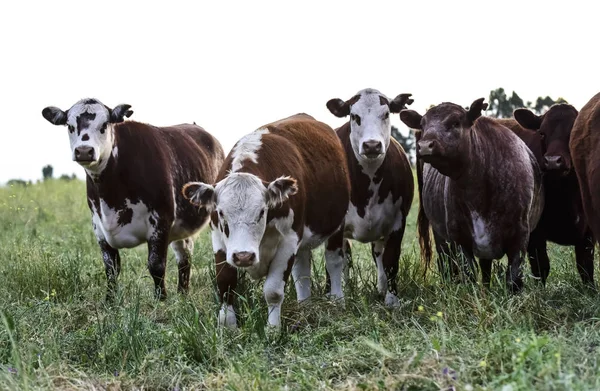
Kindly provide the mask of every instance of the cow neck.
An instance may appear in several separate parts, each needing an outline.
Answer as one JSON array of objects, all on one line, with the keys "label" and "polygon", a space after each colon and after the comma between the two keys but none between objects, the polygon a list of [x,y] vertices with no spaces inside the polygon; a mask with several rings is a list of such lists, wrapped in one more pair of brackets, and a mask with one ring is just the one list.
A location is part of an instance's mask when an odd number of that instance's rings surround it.
[{"label": "cow neck", "polygon": [[86,173],[91,182],[96,189],[100,198],[105,198],[106,195],[112,195],[115,191],[113,184],[119,183],[119,168],[116,159],[112,153],[111,153],[105,166],[103,170],[99,174],[89,173],[86,169]]},{"label": "cow neck", "polygon": [[485,167],[480,159],[476,159],[482,151],[478,151],[479,147],[478,136],[475,130],[471,126],[466,137],[462,138],[459,148],[458,156],[452,170],[457,173],[451,177],[451,180],[462,189],[477,188],[477,184],[482,184],[486,182],[490,176],[487,175]]}]

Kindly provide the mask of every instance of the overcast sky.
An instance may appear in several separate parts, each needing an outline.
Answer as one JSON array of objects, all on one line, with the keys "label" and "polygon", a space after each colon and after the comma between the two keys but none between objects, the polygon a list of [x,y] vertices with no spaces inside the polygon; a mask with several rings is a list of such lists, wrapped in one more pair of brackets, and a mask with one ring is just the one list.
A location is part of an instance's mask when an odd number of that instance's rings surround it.
[{"label": "overcast sky", "polygon": [[[412,107],[422,113],[427,106],[449,100],[465,106],[497,87],[514,90],[526,101],[541,96],[564,97],[578,109],[600,90],[599,7],[594,1],[378,1],[372,0],[352,1],[193,1],[131,2],[119,1],[54,1],[0,1],[0,106],[3,120],[0,126],[0,184],[11,178],[39,179],[42,166],[52,163],[56,175],[74,173],[83,178],[84,170],[71,160],[67,129],[51,125],[40,115],[43,108],[51,104],[65,110],[82,97],[94,97],[111,107],[123,102],[133,105],[133,119],[161,126],[194,121],[218,137],[227,152],[241,136],[264,124],[300,112],[306,112],[336,128],[344,122],[329,113],[324,104],[334,96],[346,100],[359,90],[371,86],[392,98],[403,91],[412,93],[415,101]],[[403,128],[397,115],[392,123]]]}]

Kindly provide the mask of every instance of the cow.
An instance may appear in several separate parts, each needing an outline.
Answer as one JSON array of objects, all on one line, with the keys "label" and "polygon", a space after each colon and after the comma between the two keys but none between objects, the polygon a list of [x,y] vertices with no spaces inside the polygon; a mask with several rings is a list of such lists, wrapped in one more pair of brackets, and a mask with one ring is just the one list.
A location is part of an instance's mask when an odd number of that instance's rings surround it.
[{"label": "cow", "polygon": [[600,240],[600,159],[596,153],[600,150],[600,93],[598,93],[585,104],[580,111],[573,125],[571,133],[569,146],[573,167],[577,176],[581,191],[581,197],[585,219],[591,230],[596,241]]},{"label": "cow", "polygon": [[310,251],[328,240],[325,254],[327,271],[333,275],[344,268],[343,241],[343,226],[350,195],[350,186],[343,148],[332,128],[308,115],[302,113],[267,124],[241,138],[226,158],[214,183],[190,182],[181,191],[192,204],[209,209],[211,213],[212,244],[214,252],[218,293],[221,306],[218,319],[219,325],[236,328],[237,321],[233,305],[237,289],[237,270],[245,270],[253,280],[265,278],[264,296],[268,306],[268,324],[277,329],[281,324],[281,307],[284,297],[284,288],[291,271],[294,279],[298,302],[310,298]]},{"label": "cow", "polygon": [[513,292],[519,292],[523,286],[521,266],[522,255],[526,252],[529,234],[538,223],[543,206],[543,190],[541,172],[535,157],[523,141],[507,128],[486,117],[481,117],[484,98],[474,100],[468,111],[455,103],[445,102],[431,108],[423,116],[412,110],[402,110],[399,117],[407,126],[421,131],[418,147],[418,157],[423,163],[419,170],[420,210],[418,221],[418,228],[424,261],[429,266],[431,255],[429,225],[442,238],[458,245],[469,259],[479,258],[484,286],[490,285],[492,260],[508,256],[506,280],[508,288]]},{"label": "cow", "polygon": [[550,265],[545,242],[550,241],[558,244],[574,246],[577,266],[582,282],[594,286],[594,249],[595,243],[592,232],[585,220],[579,183],[574,170],[569,149],[569,141],[574,122],[578,116],[578,111],[570,104],[557,104],[550,107],[548,111],[542,115],[537,115],[525,108],[514,110],[514,119],[496,120],[513,130],[525,142],[535,155],[543,171],[544,207],[538,226],[531,232],[528,248],[528,254],[533,276],[545,284],[550,270]]},{"label": "cow", "polygon": [[[414,192],[414,180],[408,157],[400,144],[391,136],[390,113],[398,113],[412,103],[411,94],[401,94],[391,101],[382,93],[374,89],[363,89],[347,101],[337,98],[329,100],[326,105],[333,115],[342,118],[350,116],[350,120],[335,130],[344,147],[351,184],[351,196],[345,223],[344,238],[371,244],[372,256],[377,268],[377,287],[387,306],[394,306],[398,304],[396,280],[399,264],[400,251],[408,214],[412,203]],[[341,286],[341,275],[329,275],[328,284],[337,288]],[[345,248],[349,250],[349,245],[345,242]]]},{"label": "cow", "polygon": [[119,249],[131,248],[146,242],[148,247],[148,269],[154,281],[156,297],[164,301],[167,295],[164,281],[167,255],[169,243],[175,254],[178,265],[178,291],[184,293],[188,291],[194,235],[208,222],[208,212],[203,208],[196,208],[183,198],[180,189],[188,181],[199,178],[208,181],[213,181],[224,158],[224,152],[219,142],[202,128],[196,125],[184,124],[167,127],[158,127],[134,121],[124,121],[134,113],[129,104],[121,104],[111,109],[96,99],[87,98],[79,101],[66,111],[51,106],[43,109],[42,116],[54,125],[66,125],[68,129],[73,160],[84,168],[86,174],[87,202],[92,215],[92,227],[102,253],[108,285],[107,300],[113,301],[116,283],[121,267]]}]

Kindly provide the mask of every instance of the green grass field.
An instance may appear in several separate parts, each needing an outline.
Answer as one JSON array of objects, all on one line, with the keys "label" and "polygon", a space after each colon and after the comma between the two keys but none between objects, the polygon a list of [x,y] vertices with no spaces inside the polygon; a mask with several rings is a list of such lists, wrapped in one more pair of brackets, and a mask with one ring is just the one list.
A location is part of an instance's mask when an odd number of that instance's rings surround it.
[{"label": "green grass field", "polygon": [[157,303],[152,296],[153,283],[146,268],[146,246],[122,251],[123,266],[117,303],[108,307],[104,301],[106,283],[101,256],[91,228],[90,215],[85,202],[85,183],[53,180],[29,187],[0,187],[0,390],[46,389],[88,390],[105,389],[311,390],[320,389],[365,390],[523,390],[600,390],[600,297],[582,287],[574,263],[574,252],[569,248],[551,246],[552,271],[546,289],[527,277],[524,292],[512,297],[498,280],[489,291],[475,285],[442,284],[432,271],[424,280],[415,230],[417,199],[412,208],[405,237],[398,283],[401,307],[388,311],[376,293],[375,269],[368,246],[355,244],[351,281],[345,288],[346,308],[324,299],[325,271],[322,251],[313,253],[313,296],[307,303],[297,304],[292,284],[288,284],[283,310],[283,327],[279,333],[265,333],[266,311],[261,284],[243,278],[245,296],[238,300],[238,316],[243,324],[239,330],[223,330],[216,327],[217,303],[214,286],[214,271],[208,230],[197,238],[189,295],[185,298],[176,293],[176,262],[169,252],[167,284],[169,299]]}]

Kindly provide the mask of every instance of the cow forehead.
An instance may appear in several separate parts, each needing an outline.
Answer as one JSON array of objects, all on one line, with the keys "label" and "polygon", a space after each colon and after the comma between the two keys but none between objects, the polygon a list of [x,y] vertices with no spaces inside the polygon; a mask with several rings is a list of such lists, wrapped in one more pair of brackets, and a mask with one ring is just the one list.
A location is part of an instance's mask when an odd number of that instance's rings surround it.
[{"label": "cow forehead", "polygon": [[425,118],[427,122],[437,122],[442,121],[452,114],[459,115],[464,115],[466,112],[466,110],[460,106],[453,103],[443,103],[428,110],[423,117]]},{"label": "cow forehead", "polygon": [[108,119],[109,115],[107,107],[97,100],[91,99],[86,99],[78,102],[68,110],[68,119],[67,121],[70,125],[77,126],[79,118],[84,119],[88,122],[105,123]]},{"label": "cow forehead", "polygon": [[367,113],[377,113],[389,110],[389,99],[385,95],[374,89],[366,89],[360,91],[355,95],[360,97],[351,107],[351,113],[358,113],[367,111]]},{"label": "cow forehead", "polygon": [[266,189],[262,182],[257,176],[246,173],[233,173],[218,183],[215,188],[217,203],[218,207],[236,215],[252,215],[259,212],[266,204],[266,199],[265,197]]}]

